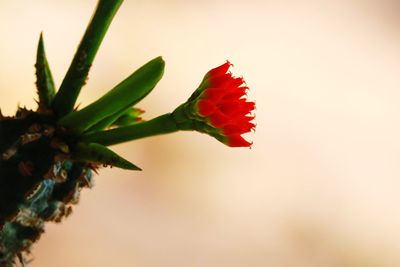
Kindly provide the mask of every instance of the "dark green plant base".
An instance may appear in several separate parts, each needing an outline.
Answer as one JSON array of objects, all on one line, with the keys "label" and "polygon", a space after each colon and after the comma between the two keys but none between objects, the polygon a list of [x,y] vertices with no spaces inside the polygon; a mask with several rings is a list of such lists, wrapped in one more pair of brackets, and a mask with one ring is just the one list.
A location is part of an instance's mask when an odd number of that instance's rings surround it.
[{"label": "dark green plant base", "polygon": [[16,265],[18,261],[26,267],[26,254],[30,254],[31,245],[38,240],[44,231],[45,221],[59,222],[71,213],[73,204],[78,202],[81,189],[93,185],[92,174],[100,166],[112,166],[132,170],[141,170],[137,166],[124,159],[103,145],[82,140],[83,134],[102,132],[111,127],[123,127],[142,122],[138,116],[143,112],[133,106],[148,94],[162,77],[165,62],[159,56],[143,66],[94,103],[79,111],[74,108],[79,92],[86,82],[89,70],[106,32],[123,0],[100,0],[58,92],[55,87],[45,52],[44,41],[41,33],[37,50],[36,69],[38,101],[38,109],[34,111],[19,108],[15,117],[5,117],[0,113],[0,267],[10,267]]},{"label": "dark green plant base", "polygon": [[17,257],[24,262],[24,254],[29,253],[32,244],[39,239],[40,235],[44,232],[44,222],[49,221],[60,222],[62,218],[68,216],[71,212],[71,205],[78,202],[80,190],[84,187],[92,187],[92,168],[95,166],[88,163],[71,162],[69,149],[76,140],[65,134],[65,129],[57,127],[53,117],[21,109],[15,118],[1,118],[0,123],[0,146],[1,150],[0,169],[1,176],[0,187],[0,267],[14,266]]}]

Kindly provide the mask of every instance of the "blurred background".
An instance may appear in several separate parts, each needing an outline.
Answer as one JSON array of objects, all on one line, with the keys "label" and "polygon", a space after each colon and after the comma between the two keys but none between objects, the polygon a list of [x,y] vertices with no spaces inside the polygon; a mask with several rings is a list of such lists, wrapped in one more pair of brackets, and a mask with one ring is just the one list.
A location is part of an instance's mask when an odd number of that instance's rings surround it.
[{"label": "blurred background", "polygon": [[[150,95],[137,106],[146,110],[146,119],[171,111],[191,94],[207,71],[229,59],[235,64],[234,73],[244,76],[251,90],[248,97],[257,102],[257,132],[247,137],[255,142],[252,149],[234,149],[226,147],[207,136],[192,132],[149,138],[113,147],[116,151],[143,168],[144,172],[133,172],[116,169],[103,169],[97,177],[95,189],[83,191],[80,204],[75,207],[73,215],[59,225],[48,225],[45,233],[34,249],[32,267],[63,266],[95,267],[112,266],[170,267],[400,267],[400,77],[400,2],[396,0],[342,1],[247,0],[241,1],[126,0],[113,22],[95,61],[88,82],[79,99],[82,107],[93,101],[150,59],[162,55],[167,63],[164,78]],[[96,0],[31,0],[0,1],[0,105],[4,114],[12,115],[18,103],[34,109],[35,78],[34,73],[35,52],[40,31],[44,32],[47,53],[56,82],[60,84],[96,4]]]}]

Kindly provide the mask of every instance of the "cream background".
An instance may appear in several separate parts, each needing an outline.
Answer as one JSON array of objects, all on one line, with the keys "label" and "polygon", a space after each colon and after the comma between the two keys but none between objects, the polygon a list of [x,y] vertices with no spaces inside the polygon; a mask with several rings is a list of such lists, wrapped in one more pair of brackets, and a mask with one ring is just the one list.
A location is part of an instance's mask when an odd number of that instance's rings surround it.
[{"label": "cream background", "polygon": [[[292,0],[205,1],[159,0],[152,1],[126,0],[116,17],[94,63],[89,82],[79,99],[83,106],[90,103],[151,58],[162,55],[167,63],[165,77],[150,96],[138,105],[147,110],[146,119],[171,110],[187,98],[200,81],[205,72],[229,59],[235,64],[234,72],[244,76],[251,89],[250,98],[257,101],[257,133],[248,137],[254,140],[254,149],[230,149],[207,137],[196,133],[182,133],[142,140],[115,147],[117,151],[144,169],[141,173],[111,169],[102,170],[92,191],[86,190],[72,216],[59,225],[47,225],[46,233],[33,250],[35,259],[31,267],[63,266],[218,267],[390,267],[400,266],[400,105],[400,69],[399,2],[386,0],[366,1],[298,1]],[[17,103],[33,108],[35,48],[40,31],[44,32],[47,53],[58,86],[61,81],[97,1],[60,0],[0,1],[0,104],[4,113],[13,114]]]}]

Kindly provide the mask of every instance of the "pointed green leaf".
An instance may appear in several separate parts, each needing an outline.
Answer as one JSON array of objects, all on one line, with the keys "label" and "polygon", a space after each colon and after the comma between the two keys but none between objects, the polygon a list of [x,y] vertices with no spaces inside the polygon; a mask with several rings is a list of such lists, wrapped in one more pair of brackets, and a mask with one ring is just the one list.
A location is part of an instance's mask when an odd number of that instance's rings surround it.
[{"label": "pointed green leaf", "polygon": [[35,66],[36,68],[36,75],[37,79],[36,83],[39,97],[39,109],[44,110],[50,108],[55,94],[55,87],[53,79],[49,65],[47,59],[45,51],[43,37],[41,32],[38,45],[37,52],[37,57]]},{"label": "pointed green leaf", "polygon": [[104,164],[117,167],[124,169],[135,170],[141,170],[141,169],[104,146],[96,143],[86,143],[80,142],[82,143],[78,143],[74,150],[73,157],[74,160],[91,162],[99,164]]},{"label": "pointed green leaf", "polygon": [[136,108],[128,107],[130,108],[126,109],[107,117],[87,130],[87,132],[91,132],[100,131],[105,129],[111,126],[119,126],[117,127],[123,126],[134,125],[132,124],[138,123],[138,119],[139,117],[144,111],[140,109]]},{"label": "pointed green leaf", "polygon": [[81,89],[84,85],[87,79],[89,71],[101,43],[115,15],[123,1],[124,0],[99,0],[96,10],[90,22],[75,54],[71,64],[56,96],[53,104],[53,108],[59,117],[66,115],[72,111]]},{"label": "pointed green leaf", "polygon": [[139,116],[144,113],[144,110],[143,110],[136,108],[132,108],[130,109],[129,109],[120,116],[119,116],[117,120],[114,121],[112,125],[115,126],[121,127],[128,126],[141,122],[143,122],[142,118]]},{"label": "pointed green leaf", "polygon": [[134,105],[151,92],[163,75],[165,63],[161,57],[157,57],[140,68],[127,78],[99,99],[82,110],[68,114],[59,120],[59,124],[72,130],[77,134],[81,133],[108,117],[121,112]]},{"label": "pointed green leaf", "polygon": [[105,118],[89,128],[86,132],[91,132],[100,131],[105,129],[111,126],[113,123],[115,121],[126,111],[124,110],[121,111],[116,113]]}]

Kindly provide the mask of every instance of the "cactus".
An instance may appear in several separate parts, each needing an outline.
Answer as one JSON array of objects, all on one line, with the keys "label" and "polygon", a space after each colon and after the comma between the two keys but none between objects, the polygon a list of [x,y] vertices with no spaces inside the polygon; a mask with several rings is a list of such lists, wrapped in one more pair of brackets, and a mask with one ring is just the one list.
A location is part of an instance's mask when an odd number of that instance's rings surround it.
[{"label": "cactus", "polygon": [[56,90],[46,56],[42,33],[40,37],[37,52],[36,73],[37,79],[38,107],[35,111],[19,107],[14,117],[3,116],[0,111],[0,267],[11,267],[19,262],[26,267],[26,256],[35,242],[41,237],[46,221],[59,222],[72,213],[72,206],[78,202],[81,189],[93,187],[93,174],[100,166],[113,166],[130,170],[141,170],[140,168],[113,152],[107,146],[153,135],[169,133],[181,130],[194,130],[205,133],[230,146],[251,146],[241,135],[254,129],[253,117],[254,102],[246,102],[245,95],[246,87],[242,78],[234,78],[229,71],[230,63],[225,64],[208,72],[200,86],[190,98],[173,112],[165,114],[145,122],[139,116],[144,112],[135,105],[151,92],[163,75],[165,64],[161,56],[151,60],[96,101],[80,110],[75,109],[76,99],[85,83],[91,66],[101,42],[112,20],[123,0],[99,0],[98,5],[79,46],[60,88]]}]

